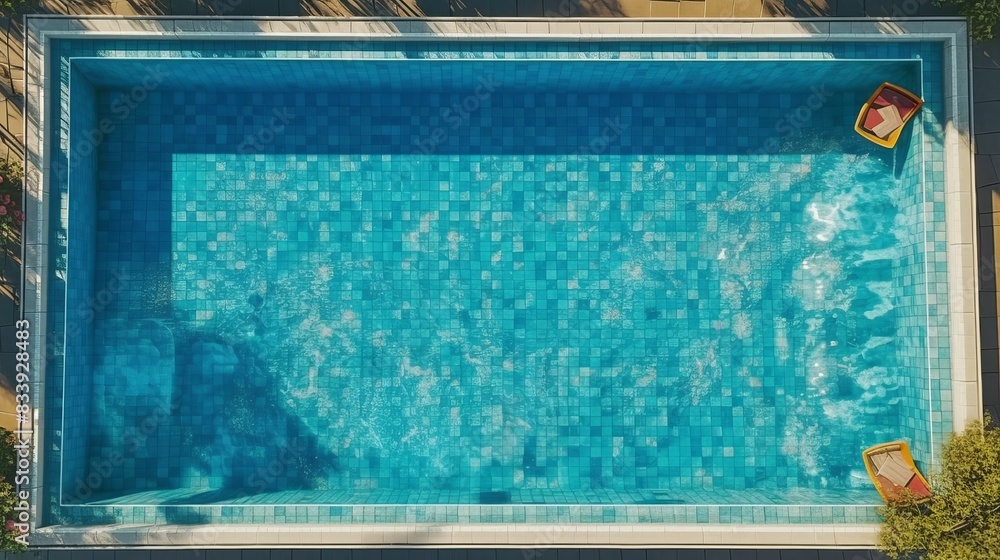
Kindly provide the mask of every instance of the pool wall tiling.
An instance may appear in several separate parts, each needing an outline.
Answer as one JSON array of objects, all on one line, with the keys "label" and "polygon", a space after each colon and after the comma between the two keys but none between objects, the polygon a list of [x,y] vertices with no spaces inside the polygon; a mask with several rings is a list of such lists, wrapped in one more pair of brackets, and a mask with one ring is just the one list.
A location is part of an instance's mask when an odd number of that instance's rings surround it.
[{"label": "pool wall tiling", "polygon": [[[544,159],[574,147],[530,139],[512,162],[503,127],[544,119],[549,95],[601,84],[597,108],[582,99],[568,105],[584,123],[564,138],[598,137],[607,118],[623,118],[629,126],[604,158],[646,183],[672,159],[643,161],[646,153],[677,152],[680,167],[746,170],[733,155],[765,146],[763,173],[790,187],[802,166],[826,168],[824,159],[767,149],[768,129],[751,141],[713,132],[679,142],[651,134],[666,106],[685,106],[684,88],[703,91],[673,126],[743,126],[737,101],[728,114],[726,96],[739,95],[766,121],[800,108],[788,91],[810,91],[807,77],[832,84],[838,95],[802,129],[818,135],[841,124],[884,76],[925,94],[926,108],[891,156],[876,158],[904,188],[889,197],[900,212],[885,233],[901,251],[885,282],[868,282],[870,292],[893,291],[900,376],[890,385],[876,367],[859,401],[870,437],[906,437],[926,470],[933,471],[941,443],[953,427],[979,415],[968,117],[964,22],[915,21],[891,28],[872,22],[438,21],[298,21],[28,18],[28,208],[41,217],[26,229],[26,313],[47,356],[34,356],[35,390],[46,399],[36,416],[35,537],[44,541],[145,544],[362,543],[415,542],[434,544],[873,544],[874,502],[869,487],[827,483],[827,475],[844,482],[855,442],[774,401],[787,391],[823,401],[827,390],[845,390],[811,377],[805,386],[776,387],[768,376],[722,387],[705,419],[671,417],[672,432],[656,428],[658,393],[642,394],[642,376],[627,378],[615,402],[632,402],[627,416],[650,432],[683,437],[673,468],[648,469],[641,454],[626,446],[621,473],[616,461],[558,458],[559,471],[546,470],[542,426],[514,467],[503,455],[512,435],[497,437],[494,465],[460,488],[423,487],[424,464],[402,488],[409,470],[376,452],[318,458],[308,465],[337,465],[321,489],[299,490],[288,476],[299,472],[261,445],[244,443],[246,472],[215,443],[196,469],[170,461],[228,415],[221,377],[178,385],[173,373],[201,359],[217,372],[229,371],[210,341],[182,335],[168,315],[204,331],[246,298],[234,266],[247,239],[203,219],[205,197],[224,195],[224,185],[249,177],[248,189],[282,198],[281,180],[305,185],[332,171],[347,189],[333,198],[349,208],[355,194],[376,208],[401,204],[364,187],[406,172],[429,178],[421,160],[445,166],[527,173],[567,173]],[[346,158],[353,146],[389,146],[401,135],[432,135],[419,120],[406,130],[380,123],[378,111],[403,113],[463,101],[452,92],[474,91],[470,68],[498,75],[501,91],[470,118],[491,152],[470,151],[462,134],[443,139],[428,158],[386,147],[375,160]],[[273,210],[243,208],[238,200],[219,197],[211,211],[290,227],[297,240],[276,241],[275,251],[315,254],[339,238],[339,252],[364,251],[352,232],[372,217],[344,215],[342,232],[295,231],[295,225],[331,199],[305,188]],[[336,432],[308,398],[311,376],[296,378],[293,356],[282,390],[304,395],[296,415],[260,435],[275,442],[305,432]],[[774,434],[773,419],[745,427],[751,440],[728,436],[745,430],[729,412],[738,397],[747,408],[784,410],[785,433]],[[808,447],[810,438],[833,438],[827,449],[845,449],[820,472],[797,450],[776,452],[781,445]],[[259,492],[232,490],[227,480],[246,477],[262,461],[283,465]],[[626,426],[600,428],[580,444],[618,456],[620,433],[632,433]],[[691,268],[711,246],[680,232],[670,238]],[[284,111],[310,117],[285,124],[280,147],[259,137]],[[361,270],[330,296],[352,301],[371,276]],[[737,344],[722,355],[753,364],[754,349]],[[762,207],[753,219],[780,229],[784,219]],[[213,144],[233,147],[241,137],[253,153],[212,153]],[[355,440],[382,443],[369,425],[369,435],[345,432],[344,450]],[[258,337],[273,320],[261,309],[249,335]],[[810,360],[847,360],[848,350],[830,348]],[[324,122],[353,122],[353,130],[323,135]],[[642,329],[623,337],[614,323],[597,337],[642,339]],[[722,196],[700,187],[689,192],[704,205]],[[369,374],[366,365],[343,363],[349,380]],[[453,427],[455,442],[477,443],[464,424]],[[186,249],[211,237],[215,257]],[[651,311],[647,305],[637,322],[689,311]],[[197,420],[194,431],[172,425],[172,414]],[[218,286],[191,287],[184,277],[216,279]],[[487,279],[492,255],[486,255],[473,275]],[[869,164],[859,159],[848,175],[859,181]],[[842,148],[847,159],[862,143],[853,136]],[[122,92],[138,101],[134,107],[113,103]],[[427,202],[413,201],[406,211],[428,212]],[[435,531],[397,524],[443,523]],[[118,417],[142,420],[130,433]],[[511,328],[518,328],[518,304],[512,299]],[[523,477],[523,490],[497,492]],[[568,353],[572,371],[589,366]],[[643,199],[641,192],[596,195]],[[171,529],[178,523],[202,525],[194,530]],[[529,419],[530,408],[505,414]],[[462,196],[451,202],[467,216]],[[393,432],[389,414],[378,427]],[[334,103],[327,91],[347,92]],[[321,144],[335,155],[310,152]],[[835,322],[816,327],[838,333]],[[620,105],[635,113],[611,114]],[[257,407],[274,407],[261,395]]]}]

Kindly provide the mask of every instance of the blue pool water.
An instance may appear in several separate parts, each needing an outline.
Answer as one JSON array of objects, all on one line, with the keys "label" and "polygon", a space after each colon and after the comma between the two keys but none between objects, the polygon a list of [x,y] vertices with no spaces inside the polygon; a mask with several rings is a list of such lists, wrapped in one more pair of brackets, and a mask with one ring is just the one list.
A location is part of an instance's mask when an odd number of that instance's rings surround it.
[{"label": "blue pool water", "polygon": [[[851,131],[858,107],[886,76],[919,92],[924,85],[917,64],[893,61],[875,78],[851,78],[833,66],[818,87],[800,82],[804,67],[777,66],[763,78],[746,71],[748,91],[720,91],[704,71],[681,76],[683,87],[651,91],[656,68],[635,64],[635,93],[553,70],[526,78],[515,69],[484,66],[477,81],[460,72],[419,85],[398,81],[328,91],[185,90],[194,73],[149,91],[120,119],[124,89],[106,66],[83,71],[94,120],[116,123],[92,158],[94,193],[92,224],[69,227],[68,282],[86,277],[91,291],[116,286],[97,312],[92,333],[70,333],[67,350],[87,372],[65,382],[89,420],[73,426],[83,443],[63,467],[63,499],[68,505],[367,504],[830,504],[875,503],[858,461],[860,449],[880,441],[912,436],[921,409],[928,415],[925,393],[928,279],[920,245],[924,238],[922,131],[910,132],[892,152],[866,143]],[[76,265],[73,241],[91,236],[93,260]],[[87,480],[103,463],[115,463],[96,485]],[[566,87],[542,87],[549,74]]]}]

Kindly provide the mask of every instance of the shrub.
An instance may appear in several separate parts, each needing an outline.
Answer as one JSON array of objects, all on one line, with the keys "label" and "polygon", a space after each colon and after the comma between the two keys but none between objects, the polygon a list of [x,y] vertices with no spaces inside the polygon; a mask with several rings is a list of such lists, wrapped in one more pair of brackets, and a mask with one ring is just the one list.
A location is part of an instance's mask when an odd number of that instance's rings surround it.
[{"label": "shrub", "polygon": [[4,161],[0,163],[0,247],[6,252],[10,246],[16,247],[20,241],[21,225],[25,217],[19,206],[21,200],[23,185],[22,186],[23,173],[19,162]]},{"label": "shrub", "polygon": [[17,459],[14,446],[17,442],[17,436],[4,428],[0,428],[0,524],[0,551],[9,552],[19,552],[27,549],[24,545],[16,541],[15,537],[19,534],[13,525],[15,516],[14,508],[16,504],[16,488],[14,483]]},{"label": "shrub", "polygon": [[942,470],[934,484],[935,496],[929,504],[917,505],[907,498],[879,510],[885,520],[878,537],[878,547],[891,558],[910,557],[931,560],[994,560],[1000,550],[1000,429],[990,423],[988,417],[985,422],[972,422],[963,434],[954,434],[944,446]]},{"label": "shrub", "polygon": [[26,4],[26,0],[0,0],[0,16],[9,17],[16,15],[21,8]]},{"label": "shrub", "polygon": [[991,40],[994,36],[994,30],[1000,21],[1000,0],[935,0],[935,5],[955,5],[968,20],[970,36],[976,40]]}]

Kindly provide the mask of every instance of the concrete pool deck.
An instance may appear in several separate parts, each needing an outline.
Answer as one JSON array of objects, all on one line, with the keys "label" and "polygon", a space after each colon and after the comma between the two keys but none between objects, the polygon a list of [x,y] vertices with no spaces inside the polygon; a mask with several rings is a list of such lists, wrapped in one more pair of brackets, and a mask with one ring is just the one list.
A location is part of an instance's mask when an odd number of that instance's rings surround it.
[{"label": "concrete pool deck", "polygon": [[[949,269],[956,271],[957,286],[970,286],[972,290],[958,290],[952,304],[960,315],[952,324],[968,325],[975,311],[974,253],[971,194],[959,186],[971,186],[967,121],[967,62],[962,34],[964,23],[949,21],[911,21],[900,24],[861,20],[845,21],[732,21],[702,20],[692,23],[674,20],[614,21],[533,20],[529,21],[465,20],[433,21],[329,20],[242,20],[166,19],[152,20],[95,18],[91,19],[43,19],[45,36],[120,34],[134,36],[188,33],[239,36],[245,33],[286,36],[298,33],[387,37],[460,37],[535,36],[590,37],[639,36],[645,39],[703,38],[707,37],[827,40],[862,37],[868,39],[910,37],[953,41],[949,68],[959,89],[946,97],[955,107],[949,113],[960,126],[949,129],[948,153],[966,162],[950,167],[948,222],[957,229],[948,233],[949,243],[958,249]],[[511,546],[606,545],[701,546],[787,546],[852,547],[873,545],[876,525],[529,525],[525,524],[453,525],[405,525],[300,525],[277,527],[270,525],[212,526],[194,528],[182,526],[118,525],[111,528],[78,528],[42,529],[35,534],[35,543],[52,546],[230,546],[251,543],[262,545],[388,545],[397,544]],[[954,371],[964,373],[954,393],[957,422],[978,416],[981,409],[978,393],[978,356],[964,352],[954,352],[961,363]],[[29,121],[37,122],[41,70],[28,72]],[[45,38],[30,37],[28,70],[38,69],[38,50]],[[952,334],[955,349],[969,344],[964,327]],[[29,154],[39,154],[40,137],[28,132]],[[29,181],[28,188],[36,201],[45,199],[38,181]],[[38,308],[28,303],[26,312],[37,319]],[[32,251],[45,249],[37,240]],[[29,156],[32,166],[41,162]],[[28,289],[38,286],[30,279]]]}]

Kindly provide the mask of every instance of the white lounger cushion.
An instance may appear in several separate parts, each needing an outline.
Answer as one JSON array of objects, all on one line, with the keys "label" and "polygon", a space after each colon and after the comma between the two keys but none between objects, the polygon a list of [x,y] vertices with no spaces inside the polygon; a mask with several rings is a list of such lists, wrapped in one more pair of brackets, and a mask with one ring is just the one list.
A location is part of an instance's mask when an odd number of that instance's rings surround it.
[{"label": "white lounger cushion", "polygon": [[879,137],[884,139],[903,124],[902,119],[897,108],[893,104],[876,110],[884,120],[871,129]]},{"label": "white lounger cushion", "polygon": [[877,475],[884,477],[894,484],[904,488],[916,474],[913,471],[909,466],[902,458],[899,452],[890,452],[886,460],[879,469]]}]

